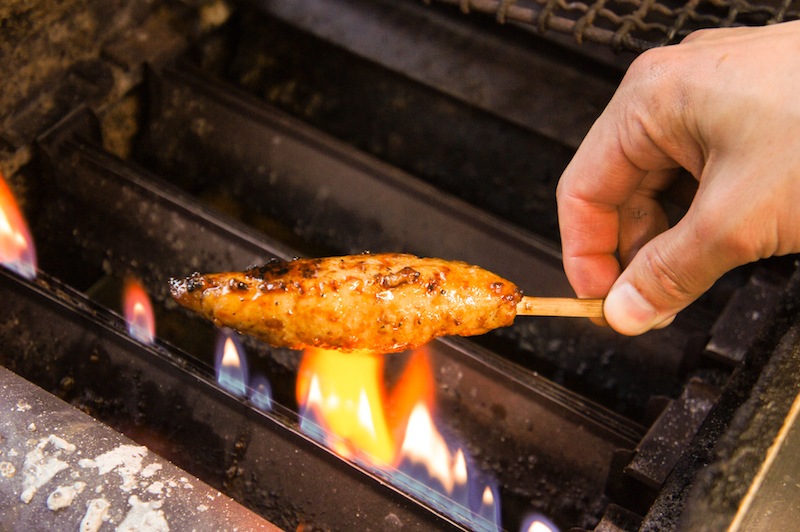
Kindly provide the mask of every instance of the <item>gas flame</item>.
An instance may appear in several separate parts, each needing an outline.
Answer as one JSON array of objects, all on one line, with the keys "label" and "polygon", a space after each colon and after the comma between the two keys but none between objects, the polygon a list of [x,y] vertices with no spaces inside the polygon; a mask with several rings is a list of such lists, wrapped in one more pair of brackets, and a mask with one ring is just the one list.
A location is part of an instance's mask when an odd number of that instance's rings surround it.
[{"label": "gas flame", "polygon": [[36,275],[37,264],[35,248],[29,229],[10,189],[0,174],[0,264],[28,279],[34,279]]},{"label": "gas flame", "polygon": [[297,399],[301,409],[301,429],[345,458],[359,459],[379,468],[398,485],[432,505],[466,523],[476,530],[499,530],[499,500],[495,488],[476,472],[464,451],[450,442],[437,427],[434,418],[436,385],[430,366],[427,348],[421,348],[411,354],[391,391],[383,382],[386,356],[368,351],[343,352],[317,349],[305,350],[298,377]]},{"label": "gas flame", "polygon": [[268,379],[260,374],[255,374],[250,382],[248,382],[248,365],[246,352],[240,340],[239,334],[233,330],[228,328],[218,329],[218,336],[215,354],[215,367],[217,382],[223,389],[241,398],[247,397],[252,405],[259,410],[267,412],[272,410],[272,388]]},{"label": "gas flame", "polygon": [[390,464],[394,457],[395,445],[385,414],[385,394],[381,386],[384,360],[382,356],[369,351],[356,351],[345,354],[336,351],[312,348],[305,351],[298,375],[297,393],[298,403],[304,406],[301,416],[301,428],[318,437],[322,436],[335,452],[346,458],[356,455],[374,465]]},{"label": "gas flame", "polygon": [[155,336],[155,317],[150,298],[143,286],[137,279],[130,277],[125,280],[123,291],[123,312],[127,325],[130,336],[143,343],[148,344],[153,343]]},{"label": "gas flame", "polygon": [[259,375],[254,377],[251,383],[251,387],[249,397],[251,403],[257,408],[263,411],[270,411],[272,408],[272,393],[270,383],[265,377]]},{"label": "gas flame", "polygon": [[230,329],[220,329],[217,344],[215,365],[217,376],[217,383],[224,389],[240,397],[245,397],[247,393],[247,365],[244,350],[235,332]]},{"label": "gas flame", "polygon": [[559,532],[559,528],[548,519],[538,514],[533,514],[526,517],[520,529],[520,532]]},{"label": "gas flame", "polygon": [[467,477],[466,465],[462,450],[458,449],[455,455],[451,453],[449,446],[442,435],[436,428],[428,410],[425,405],[419,404],[412,412],[401,449],[402,456],[411,463],[424,466],[429,476],[441,483],[447,493],[453,493],[456,486],[466,485]]}]

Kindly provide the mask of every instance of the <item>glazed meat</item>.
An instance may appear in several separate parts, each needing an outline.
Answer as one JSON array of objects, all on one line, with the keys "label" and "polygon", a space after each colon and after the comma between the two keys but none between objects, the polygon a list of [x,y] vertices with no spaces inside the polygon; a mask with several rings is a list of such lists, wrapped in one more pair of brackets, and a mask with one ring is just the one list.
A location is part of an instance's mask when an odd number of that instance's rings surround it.
[{"label": "glazed meat", "polygon": [[170,279],[171,294],[179,303],[219,325],[230,327],[279,347],[299,349],[309,346],[342,350],[367,349],[387,353],[410,349],[443,335],[477,335],[513,323],[522,294],[514,284],[482,268],[464,263],[433,258],[421,258],[406,254],[365,254],[359,255],[286,261],[273,260],[264,265],[237,272],[202,274],[196,273],[186,279]]}]

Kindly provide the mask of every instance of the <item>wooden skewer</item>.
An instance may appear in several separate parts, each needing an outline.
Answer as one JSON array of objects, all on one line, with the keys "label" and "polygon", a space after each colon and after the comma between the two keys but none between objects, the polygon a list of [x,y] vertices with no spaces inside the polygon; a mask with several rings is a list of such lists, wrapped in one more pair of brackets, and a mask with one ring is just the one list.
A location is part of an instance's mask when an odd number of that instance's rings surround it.
[{"label": "wooden skewer", "polygon": [[603,310],[604,299],[553,298],[547,297],[542,297],[524,296],[517,306],[517,315],[528,316],[548,316],[571,317],[589,317],[600,318],[604,317]]}]

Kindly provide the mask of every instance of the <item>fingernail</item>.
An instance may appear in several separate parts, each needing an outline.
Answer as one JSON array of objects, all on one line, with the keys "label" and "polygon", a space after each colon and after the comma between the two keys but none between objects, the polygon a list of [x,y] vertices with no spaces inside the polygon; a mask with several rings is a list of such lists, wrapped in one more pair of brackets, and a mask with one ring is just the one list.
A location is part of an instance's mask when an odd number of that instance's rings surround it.
[{"label": "fingernail", "polygon": [[604,306],[605,318],[614,329],[626,335],[637,335],[649,330],[656,324],[660,322],[657,311],[641,294],[633,285],[626,281],[612,288],[606,299]]}]

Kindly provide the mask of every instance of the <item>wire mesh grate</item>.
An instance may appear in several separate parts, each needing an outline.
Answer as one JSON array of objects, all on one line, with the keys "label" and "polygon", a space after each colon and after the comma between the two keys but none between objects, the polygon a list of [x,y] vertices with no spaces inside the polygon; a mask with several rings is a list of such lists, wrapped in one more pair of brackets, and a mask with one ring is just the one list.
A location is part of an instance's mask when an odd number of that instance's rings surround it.
[{"label": "wire mesh grate", "polygon": [[800,0],[772,0],[758,1],[736,0],[690,0],[686,1],[654,0],[426,0],[427,4],[433,2],[458,5],[464,13],[477,12],[491,14],[500,22],[515,22],[531,26],[541,33],[549,31],[572,34],[578,42],[588,41],[608,45],[617,50],[640,52],[653,47],[676,43],[693,31],[704,28],[740,26],[757,26],[792,20],[800,18]]}]

